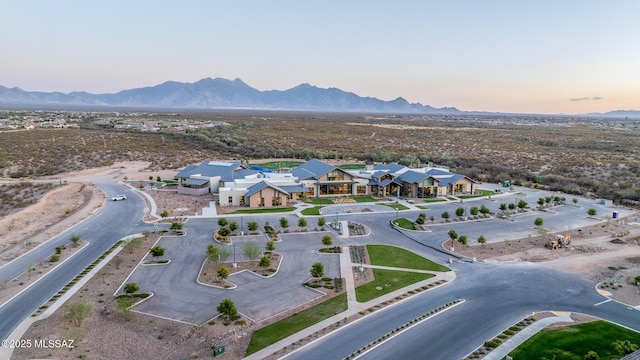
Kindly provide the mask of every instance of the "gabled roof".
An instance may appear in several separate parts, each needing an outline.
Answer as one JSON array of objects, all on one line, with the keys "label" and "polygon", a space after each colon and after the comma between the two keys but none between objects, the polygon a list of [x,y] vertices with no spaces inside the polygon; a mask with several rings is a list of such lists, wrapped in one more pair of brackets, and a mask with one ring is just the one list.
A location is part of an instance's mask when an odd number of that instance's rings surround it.
[{"label": "gabled roof", "polygon": [[286,191],[279,187],[272,184],[270,184],[265,181],[261,181],[261,182],[255,184],[251,186],[247,189],[247,191],[244,196],[248,197],[253,195],[254,194],[259,192],[259,191],[269,187],[274,189],[284,194],[289,195],[289,192]]},{"label": "gabled roof", "polygon": [[336,167],[316,159],[312,159],[294,168],[292,171],[293,176],[297,177],[301,180],[312,178],[317,179],[326,174],[332,170],[336,169]]},{"label": "gabled roof", "polygon": [[380,178],[386,174],[388,173],[385,171],[375,171],[372,175],[371,173],[371,177],[376,178]]},{"label": "gabled roof", "polygon": [[377,164],[374,166],[374,170],[378,170],[387,171],[390,173],[396,173],[406,168],[405,167],[405,166],[395,163],[391,163],[387,164]]},{"label": "gabled roof", "polygon": [[398,177],[398,179],[405,183],[413,184],[421,182],[429,177],[431,175],[410,170],[405,172]]}]

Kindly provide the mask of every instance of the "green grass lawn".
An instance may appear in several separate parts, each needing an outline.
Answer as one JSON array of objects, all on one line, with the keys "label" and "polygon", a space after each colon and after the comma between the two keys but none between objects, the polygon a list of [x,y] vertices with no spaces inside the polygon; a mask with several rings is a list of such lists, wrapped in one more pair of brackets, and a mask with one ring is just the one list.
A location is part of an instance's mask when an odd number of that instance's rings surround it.
[{"label": "green grass lawn", "polygon": [[320,215],[320,209],[324,207],[325,206],[313,206],[315,207],[307,208],[304,209],[300,212],[304,215],[310,215],[308,216],[316,215]]},{"label": "green grass lawn", "polygon": [[359,203],[364,202],[374,202],[379,201],[369,196],[353,196],[352,199]]},{"label": "green grass lawn", "polygon": [[347,299],[346,294],[342,294],[302,311],[256,331],[252,336],[246,355],[249,355],[258,351],[299,331],[304,329],[325,319],[344,311],[347,309]]},{"label": "green grass lawn", "polygon": [[478,189],[478,192],[479,190],[481,194],[477,195],[466,195],[458,196],[458,198],[464,199],[482,197],[489,196],[495,194],[495,192],[488,190],[482,189]]},{"label": "green grass lawn", "polygon": [[370,259],[372,265],[378,265],[405,268],[435,271],[450,271],[450,269],[409,251],[397,247],[385,245],[367,245],[367,249]]},{"label": "green grass lawn", "polygon": [[254,166],[262,168],[277,169],[280,164],[283,168],[290,168],[298,166],[304,163],[301,161],[273,161],[275,162],[258,163],[254,163],[250,164],[250,166]]},{"label": "green grass lawn", "polygon": [[357,164],[348,164],[338,165],[337,167],[344,170],[358,170],[365,169],[366,167],[366,165],[361,163]]},{"label": "green grass lawn", "polygon": [[315,205],[326,204],[332,204],[334,203],[332,199],[326,198],[313,198],[305,201],[305,202],[310,203]]},{"label": "green grass lawn", "polygon": [[394,224],[402,228],[412,230],[416,230],[416,228],[413,222],[405,218],[394,219],[393,222]]},{"label": "green grass lawn", "polygon": [[423,202],[428,203],[442,202],[446,200],[443,199],[439,199],[435,198],[436,199],[424,199]]},{"label": "green grass lawn", "polygon": [[612,343],[618,340],[628,340],[635,344],[640,345],[640,333],[635,332],[604,321],[595,321],[560,328],[544,329],[532,337],[508,355],[519,360],[536,360],[545,358],[550,359],[568,359],[583,360],[586,353],[591,350],[597,352],[601,360],[618,359],[624,356],[619,355]]},{"label": "green grass lawn", "polygon": [[[360,286],[355,289],[356,293],[356,300],[359,302],[366,302],[375,298],[429,278],[434,277],[432,274],[419,273],[391,270],[373,269],[375,280]],[[379,290],[375,287],[380,287],[383,288]]]},{"label": "green grass lawn", "polygon": [[420,205],[416,205],[416,207],[420,209],[426,210],[430,209],[426,206]]},{"label": "green grass lawn", "polygon": [[250,214],[269,213],[286,212],[290,212],[295,210],[295,207],[284,207],[280,208],[270,208],[252,209],[238,210],[231,213],[232,214]]},{"label": "green grass lawn", "polygon": [[406,210],[409,208],[405,206],[405,205],[397,203],[377,203],[377,205],[382,205],[390,207],[397,210]]}]

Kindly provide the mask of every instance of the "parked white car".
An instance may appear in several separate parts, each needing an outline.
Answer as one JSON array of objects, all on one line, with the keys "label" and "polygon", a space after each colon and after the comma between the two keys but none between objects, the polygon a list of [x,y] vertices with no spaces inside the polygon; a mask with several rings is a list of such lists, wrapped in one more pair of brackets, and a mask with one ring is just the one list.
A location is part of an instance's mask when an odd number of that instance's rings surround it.
[{"label": "parked white car", "polygon": [[112,196],[112,201],[115,201],[126,200],[126,196],[121,194],[122,195],[117,195],[113,197]]}]

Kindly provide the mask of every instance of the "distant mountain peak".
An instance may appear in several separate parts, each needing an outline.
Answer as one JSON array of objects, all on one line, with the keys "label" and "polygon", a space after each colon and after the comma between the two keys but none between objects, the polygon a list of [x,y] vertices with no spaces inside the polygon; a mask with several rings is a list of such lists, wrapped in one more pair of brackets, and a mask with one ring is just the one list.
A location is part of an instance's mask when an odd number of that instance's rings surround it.
[{"label": "distant mountain peak", "polygon": [[[329,88],[321,88],[308,83],[303,83],[287,90],[260,91],[248,85],[238,77],[233,80],[207,77],[192,83],[168,81],[155,86],[125,90],[112,94],[92,94],[80,91],[67,94],[57,93],[27,92],[16,88],[10,89],[0,86],[0,104],[25,105],[66,105],[134,107],[151,109],[156,108],[217,109],[253,109],[298,110],[387,113],[438,113],[442,110],[418,104],[410,104],[406,99],[399,97],[391,101],[386,101],[371,97],[365,97],[333,87]],[[454,108],[444,108],[441,113],[455,113],[460,111]]]}]

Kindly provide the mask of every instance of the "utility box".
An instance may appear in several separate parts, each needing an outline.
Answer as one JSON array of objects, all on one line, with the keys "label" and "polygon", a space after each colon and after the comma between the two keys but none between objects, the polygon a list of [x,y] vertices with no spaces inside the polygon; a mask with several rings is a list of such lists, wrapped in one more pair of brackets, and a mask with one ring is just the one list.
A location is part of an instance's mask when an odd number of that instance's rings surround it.
[{"label": "utility box", "polygon": [[213,353],[214,357],[215,357],[222,355],[225,351],[225,347],[223,346],[218,346],[214,348]]},{"label": "utility box", "polygon": [[511,184],[510,180],[504,180],[502,184],[503,187],[507,187],[511,186]]}]

